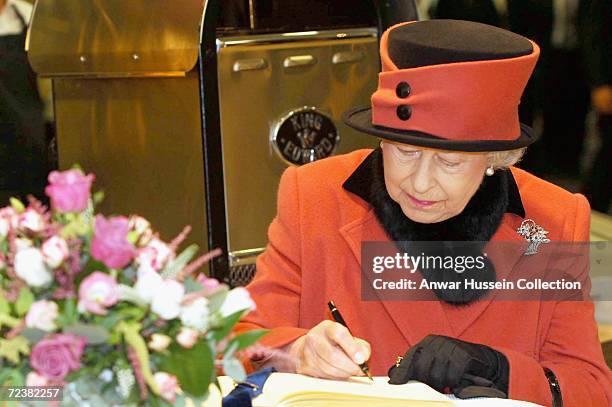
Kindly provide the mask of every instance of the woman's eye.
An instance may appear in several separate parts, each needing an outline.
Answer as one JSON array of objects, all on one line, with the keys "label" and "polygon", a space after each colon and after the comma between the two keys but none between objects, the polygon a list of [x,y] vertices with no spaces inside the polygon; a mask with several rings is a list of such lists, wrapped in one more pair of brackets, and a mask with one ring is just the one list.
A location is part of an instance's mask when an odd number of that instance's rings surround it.
[{"label": "woman's eye", "polygon": [[461,163],[461,162],[452,161],[441,158],[439,158],[440,162],[444,165],[450,168],[458,167]]},{"label": "woman's eye", "polygon": [[407,157],[414,157],[418,155],[419,151],[417,150],[405,150],[398,148],[397,149],[397,150],[402,156]]}]

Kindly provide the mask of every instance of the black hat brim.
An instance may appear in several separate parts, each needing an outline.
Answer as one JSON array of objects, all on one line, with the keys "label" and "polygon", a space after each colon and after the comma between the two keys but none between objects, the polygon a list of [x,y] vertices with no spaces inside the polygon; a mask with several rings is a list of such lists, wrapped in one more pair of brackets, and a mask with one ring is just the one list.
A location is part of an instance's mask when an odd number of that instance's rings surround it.
[{"label": "black hat brim", "polygon": [[372,125],[371,107],[358,107],[345,112],[342,117],[345,124],[358,131],[393,141],[423,147],[458,151],[473,152],[499,151],[512,150],[528,146],[537,140],[535,133],[532,128],[520,122],[521,134],[516,140],[485,140],[461,141],[445,139],[441,137],[423,132],[408,130],[401,130],[380,126]]}]

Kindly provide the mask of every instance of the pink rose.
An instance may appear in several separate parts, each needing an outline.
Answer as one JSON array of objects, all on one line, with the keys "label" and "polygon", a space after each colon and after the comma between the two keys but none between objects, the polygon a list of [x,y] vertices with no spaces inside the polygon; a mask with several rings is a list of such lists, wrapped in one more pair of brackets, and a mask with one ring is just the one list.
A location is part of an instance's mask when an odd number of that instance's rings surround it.
[{"label": "pink rose", "polygon": [[88,203],[90,196],[91,185],[95,178],[94,174],[85,175],[79,170],[74,169],[61,172],[54,171],[49,174],[48,179],[50,184],[46,187],[45,192],[50,198],[52,208],[59,212],[80,212],[87,208]]},{"label": "pink rose", "polygon": [[177,378],[176,377],[165,372],[158,372],[153,375],[154,380],[160,388],[161,396],[169,402],[174,403],[176,400],[176,395],[181,391],[179,387]]},{"label": "pink rose", "polygon": [[105,219],[102,215],[97,215],[95,219],[95,228],[92,242],[91,251],[93,258],[100,261],[110,268],[114,268],[118,269],[127,266],[132,260],[135,254],[135,248],[127,239],[129,228],[128,219],[122,216]]},{"label": "pink rose", "polygon": [[62,238],[58,236],[53,236],[44,242],[41,248],[43,256],[45,262],[50,268],[54,269],[58,267],[68,258],[69,254],[69,249],[66,241]]},{"label": "pink rose", "polygon": [[52,337],[39,341],[33,348],[30,355],[30,365],[41,375],[50,380],[57,381],[62,381],[67,374],[80,368],[80,360],[86,344],[86,339],[70,334],[59,334]]},{"label": "pink rose", "polygon": [[83,280],[79,289],[79,297],[78,308],[80,312],[87,311],[97,315],[105,315],[107,312],[107,308],[117,303],[120,297],[117,283],[114,277],[98,271],[97,270]]}]

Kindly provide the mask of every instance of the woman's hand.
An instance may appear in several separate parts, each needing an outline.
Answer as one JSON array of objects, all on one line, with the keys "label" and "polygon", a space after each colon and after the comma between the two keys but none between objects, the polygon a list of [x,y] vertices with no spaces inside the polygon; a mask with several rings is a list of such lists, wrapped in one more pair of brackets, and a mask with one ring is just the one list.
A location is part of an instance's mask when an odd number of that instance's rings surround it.
[{"label": "woman's hand", "polygon": [[314,327],[305,335],[297,339],[289,349],[290,354],[296,363],[295,369],[297,373],[323,378],[334,379],[345,379],[351,376],[360,376],[364,375],[359,366],[369,359],[371,350],[369,343],[361,339],[352,337],[347,328],[338,323],[330,321],[323,321]]}]

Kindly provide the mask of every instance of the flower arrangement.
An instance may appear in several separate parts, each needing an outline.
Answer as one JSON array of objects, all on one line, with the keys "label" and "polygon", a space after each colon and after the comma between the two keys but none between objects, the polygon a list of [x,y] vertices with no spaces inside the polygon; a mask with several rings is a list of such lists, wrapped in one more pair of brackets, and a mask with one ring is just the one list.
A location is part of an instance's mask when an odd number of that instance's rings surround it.
[{"label": "flower arrangement", "polygon": [[145,218],[94,215],[94,208],[103,198],[102,193],[90,194],[95,175],[86,175],[79,169],[50,173],[46,193],[50,199],[50,210],[30,196],[28,206],[16,199],[11,199],[11,205],[0,209],[0,386],[64,386],[64,406],[97,396],[102,405],[146,403],[160,405],[206,400],[209,384],[215,382],[217,367],[238,380],[243,380],[245,373],[235,354],[257,341],[266,332],[254,331],[231,337],[231,330],[240,317],[256,306],[244,288],[232,289],[195,271],[220,252],[216,250],[195,259],[197,246],[193,245],[178,253],[178,248],[189,232],[189,226],[170,243],[163,242]]}]

